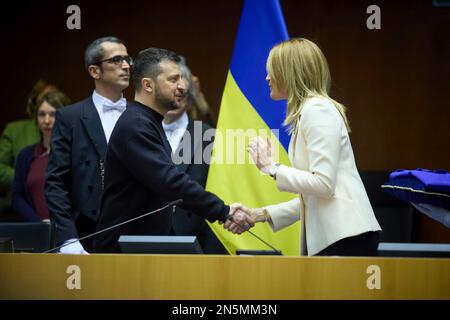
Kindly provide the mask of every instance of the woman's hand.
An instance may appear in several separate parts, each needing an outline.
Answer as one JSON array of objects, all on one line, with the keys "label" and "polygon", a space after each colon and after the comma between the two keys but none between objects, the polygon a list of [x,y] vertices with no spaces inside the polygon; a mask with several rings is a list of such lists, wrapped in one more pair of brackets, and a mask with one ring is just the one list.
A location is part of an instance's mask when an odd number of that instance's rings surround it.
[{"label": "woman's hand", "polygon": [[266,174],[270,174],[270,168],[275,164],[274,157],[274,148],[272,144],[270,137],[265,140],[258,136],[251,139],[248,147],[248,151],[254,162],[260,171]]},{"label": "woman's hand", "polygon": [[265,208],[251,208],[253,209],[249,209],[249,213],[252,218],[255,222],[256,223],[263,222],[267,222],[270,220],[270,216],[266,210]]}]

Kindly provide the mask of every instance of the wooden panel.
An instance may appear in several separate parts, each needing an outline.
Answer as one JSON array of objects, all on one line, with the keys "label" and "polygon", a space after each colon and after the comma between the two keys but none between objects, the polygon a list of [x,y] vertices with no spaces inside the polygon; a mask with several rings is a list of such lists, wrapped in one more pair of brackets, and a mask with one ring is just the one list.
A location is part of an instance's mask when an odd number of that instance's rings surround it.
[{"label": "wooden panel", "polygon": [[[450,259],[360,258],[316,257],[261,257],[215,256],[147,255],[98,255],[82,256],[46,254],[0,254],[0,299],[214,299],[390,299],[450,299]],[[67,279],[73,274],[66,274],[67,268],[73,264],[80,268],[80,289],[69,290],[66,285]],[[380,289],[368,289],[367,283],[372,274],[367,273],[368,266],[380,267]]]}]

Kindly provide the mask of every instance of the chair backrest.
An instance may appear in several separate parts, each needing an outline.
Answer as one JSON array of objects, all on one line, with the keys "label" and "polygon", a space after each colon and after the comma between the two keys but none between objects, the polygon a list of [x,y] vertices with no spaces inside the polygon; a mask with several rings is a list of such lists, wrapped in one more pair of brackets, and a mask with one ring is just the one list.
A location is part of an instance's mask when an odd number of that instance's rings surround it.
[{"label": "chair backrest", "polygon": [[0,238],[10,238],[12,241],[14,252],[26,252],[41,253],[51,248],[53,240],[52,237],[52,224],[41,222],[5,222],[0,224]]},{"label": "chair backrest", "polygon": [[414,209],[409,203],[401,201],[395,198],[382,190],[381,185],[389,180],[389,175],[391,171],[361,171],[360,175],[369,197],[369,199],[378,221],[382,227],[383,231],[380,236],[380,240],[383,242],[411,242],[413,237],[413,225]]}]

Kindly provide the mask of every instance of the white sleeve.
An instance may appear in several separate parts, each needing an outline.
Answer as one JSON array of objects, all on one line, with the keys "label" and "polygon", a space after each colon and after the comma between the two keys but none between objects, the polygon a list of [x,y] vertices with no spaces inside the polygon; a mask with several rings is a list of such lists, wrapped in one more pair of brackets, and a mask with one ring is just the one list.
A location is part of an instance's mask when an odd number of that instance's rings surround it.
[{"label": "white sleeve", "polygon": [[265,207],[265,208],[270,216],[272,221],[270,224],[271,228],[275,231],[282,229],[294,223],[300,219],[300,200],[297,196],[295,199],[282,203]]},{"label": "white sleeve", "polygon": [[[278,188],[282,191],[286,191],[299,194],[312,195],[320,197],[329,198],[333,196],[336,183],[337,171],[341,148],[340,143],[343,121],[339,121],[336,115],[337,110],[330,104],[318,103],[313,105],[309,105],[303,112],[301,117],[299,130],[302,130],[306,145],[309,163],[309,171],[302,170],[282,165],[278,168],[276,182]],[[300,133],[296,139],[302,139]]]}]

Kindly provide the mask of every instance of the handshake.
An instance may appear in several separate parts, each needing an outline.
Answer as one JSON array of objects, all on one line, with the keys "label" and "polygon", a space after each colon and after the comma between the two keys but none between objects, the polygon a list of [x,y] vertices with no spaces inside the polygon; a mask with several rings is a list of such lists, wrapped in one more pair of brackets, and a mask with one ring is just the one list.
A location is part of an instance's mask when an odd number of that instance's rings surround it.
[{"label": "handshake", "polygon": [[246,231],[253,227],[257,222],[267,222],[270,218],[264,208],[250,209],[239,203],[234,203],[230,205],[230,212],[225,223],[224,224],[224,228],[234,234],[241,234]]}]

